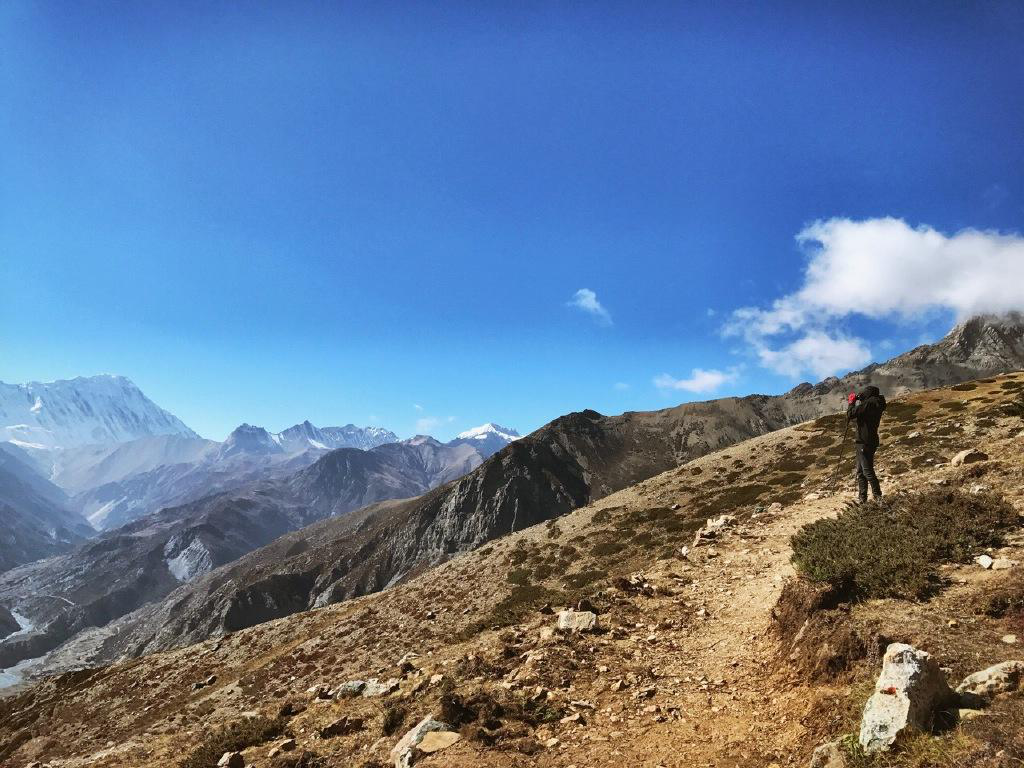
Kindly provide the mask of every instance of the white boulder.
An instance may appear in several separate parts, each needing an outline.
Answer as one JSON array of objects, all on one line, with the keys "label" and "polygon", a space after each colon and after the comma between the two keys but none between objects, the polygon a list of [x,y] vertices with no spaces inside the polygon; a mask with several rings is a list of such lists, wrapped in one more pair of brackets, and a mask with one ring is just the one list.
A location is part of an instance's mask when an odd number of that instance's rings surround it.
[{"label": "white boulder", "polygon": [[[395,768],[409,768],[415,761],[418,755],[418,748],[428,734],[436,732],[445,733],[451,733],[449,726],[442,722],[435,720],[432,715],[428,715],[415,726],[407,732],[391,750],[390,755]],[[437,745],[437,749],[443,748]]]},{"label": "white boulder", "polygon": [[874,694],[868,699],[862,718],[859,741],[865,752],[872,753],[887,750],[906,729],[926,731],[931,729],[936,711],[950,703],[955,697],[947,683],[945,674],[929,654],[902,643],[893,643],[887,648]]},{"label": "white boulder", "polygon": [[559,612],[557,619],[557,626],[558,630],[565,631],[573,633],[594,631],[597,625],[597,615],[590,611],[577,611],[570,609]]}]

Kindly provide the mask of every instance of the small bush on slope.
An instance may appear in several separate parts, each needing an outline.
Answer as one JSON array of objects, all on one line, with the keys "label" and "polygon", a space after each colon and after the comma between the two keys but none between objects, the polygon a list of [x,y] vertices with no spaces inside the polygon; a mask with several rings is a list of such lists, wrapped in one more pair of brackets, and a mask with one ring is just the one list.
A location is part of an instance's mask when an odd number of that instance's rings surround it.
[{"label": "small bush on slope", "polygon": [[965,560],[980,548],[1000,544],[1004,531],[1019,524],[1016,512],[1000,496],[993,494],[968,494],[941,489],[917,493],[896,494],[879,503],[851,505],[835,519],[822,519],[804,526],[792,539],[794,566],[812,580],[828,584],[846,599],[858,599],[892,597],[917,598],[926,596],[936,583],[936,567],[940,562]]},{"label": "small bush on slope", "polygon": [[1016,399],[1005,404],[1003,408],[1004,413],[1009,416],[1014,416],[1023,420],[1024,420],[1024,394],[1020,394]]},{"label": "small bush on slope", "polygon": [[248,747],[261,744],[284,734],[287,724],[287,718],[252,717],[232,723],[206,737],[181,763],[181,768],[214,768],[225,752],[241,751]]},{"label": "small bush on slope", "polygon": [[278,756],[271,763],[271,768],[329,768],[330,765],[325,758],[309,751],[304,750],[294,754]]}]

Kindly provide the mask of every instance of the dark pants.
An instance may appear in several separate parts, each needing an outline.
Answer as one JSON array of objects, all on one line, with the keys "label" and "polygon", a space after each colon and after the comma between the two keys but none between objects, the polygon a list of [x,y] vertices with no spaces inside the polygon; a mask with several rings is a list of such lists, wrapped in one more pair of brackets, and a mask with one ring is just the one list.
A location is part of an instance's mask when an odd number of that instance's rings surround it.
[{"label": "dark pants", "polygon": [[878,446],[873,446],[856,443],[856,456],[857,460],[856,475],[859,499],[863,501],[867,501],[867,491],[870,484],[873,498],[877,499],[881,498],[882,494],[879,482],[874,469],[874,457]]}]

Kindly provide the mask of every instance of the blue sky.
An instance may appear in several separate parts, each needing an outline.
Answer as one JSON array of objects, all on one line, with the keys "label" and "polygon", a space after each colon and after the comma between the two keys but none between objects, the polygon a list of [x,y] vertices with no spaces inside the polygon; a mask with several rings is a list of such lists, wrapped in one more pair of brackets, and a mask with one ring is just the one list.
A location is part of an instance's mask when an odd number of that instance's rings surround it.
[{"label": "blue sky", "polygon": [[[994,283],[967,297],[902,268],[903,288],[891,296],[872,294],[894,259],[945,270],[965,261],[989,264],[993,276],[1019,265],[1024,194],[1024,9],[1018,4],[782,4],[767,12],[751,4],[453,3],[53,3],[6,0],[0,17],[0,381],[21,382],[104,372],[123,373],[203,435],[219,439],[242,420],[278,429],[307,418],[317,424],[370,423],[443,437],[490,419],[526,432],[565,412],[590,407],[610,414],[729,394],[773,391],[940,336],[958,315],[1020,301]],[[829,278],[842,274],[860,304],[844,306]],[[829,270],[810,280],[808,264]]]}]

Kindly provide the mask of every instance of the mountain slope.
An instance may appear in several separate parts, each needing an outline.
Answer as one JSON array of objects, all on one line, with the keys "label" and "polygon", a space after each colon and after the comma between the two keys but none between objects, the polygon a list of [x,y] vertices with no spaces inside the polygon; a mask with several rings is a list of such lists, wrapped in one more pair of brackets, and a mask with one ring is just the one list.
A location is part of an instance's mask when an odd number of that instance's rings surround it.
[{"label": "mountain slope", "polygon": [[[162,604],[146,607],[112,627],[117,639],[91,650],[97,659],[149,652],[246,626],[300,610],[373,592],[492,539],[561,515],[695,458],[735,443],[844,408],[846,391],[879,381],[890,395],[911,389],[919,382],[960,383],[967,375],[968,365],[977,365],[983,375],[1008,362],[1024,368],[1024,353],[1016,344],[1021,317],[1004,320],[981,320],[956,328],[942,341],[843,377],[828,379],[817,385],[803,384],[780,396],[758,395],[687,404],[660,411],[606,417],[591,410],[568,415],[505,447],[474,471],[419,498],[374,510],[359,518],[334,518],[248,555],[225,570],[205,575],[173,592]],[[342,488],[328,488],[317,503],[329,510],[332,497],[346,496]],[[15,600],[18,593],[0,579],[0,602]],[[1007,340],[993,348],[989,343],[992,338]],[[996,322],[999,334],[986,331]],[[963,340],[975,339],[985,350]]]},{"label": "mountain slope", "polygon": [[0,437],[38,448],[74,447],[96,443],[122,442],[152,435],[179,435],[193,438],[198,436],[177,418],[152,402],[129,379],[119,376],[102,375],[43,383],[36,382],[20,385],[11,385],[0,382]]},{"label": "mountain slope", "polygon": [[379,500],[415,496],[478,466],[484,458],[473,446],[460,443],[446,445],[425,436],[400,443],[388,444],[367,451],[346,447],[327,453],[310,466],[287,475],[266,475],[246,487],[205,497],[135,521],[101,535],[96,540],[64,556],[29,564],[0,577],[0,604],[16,608],[40,629],[0,644],[0,667],[47,652],[83,630],[105,625],[151,601],[159,600],[179,586],[270,542],[285,533],[333,515],[342,515]]},{"label": "mountain slope", "polygon": [[[952,681],[1019,653],[1000,639],[1021,620],[1019,605],[1002,616],[991,610],[997,596],[1020,594],[1019,573],[982,569],[969,560],[943,571],[945,591],[926,603],[889,599],[827,610],[816,625],[834,632],[793,647],[784,643],[775,609],[792,570],[790,538],[804,523],[834,515],[853,494],[825,494],[841,437],[841,419],[829,417],[750,440],[670,470],[551,522],[521,530],[379,593],[242,630],[197,645],[55,677],[0,703],[0,759],[20,768],[33,760],[98,768],[160,766],[182,759],[182,745],[201,745],[218,728],[255,714],[285,718],[298,746],[334,765],[389,763],[386,755],[405,730],[427,715],[470,719],[459,743],[426,759],[424,764],[468,768],[652,765],[806,765],[814,746],[848,732],[878,674],[877,646],[892,641],[912,641],[952,668]],[[881,430],[886,449],[880,458],[887,489],[920,490],[984,481],[1024,514],[1024,456],[1019,449],[1021,421],[1004,415],[1001,406],[1024,393],[1024,373],[953,390],[934,390],[894,402]],[[902,764],[999,768],[1020,748],[1020,695],[1001,698],[978,717],[924,743],[928,761],[892,758]],[[555,633],[552,611],[584,599],[600,614],[598,634]],[[319,691],[371,677],[396,679],[397,691],[380,696],[330,696]],[[706,518],[727,512],[736,517],[709,545],[679,556]],[[991,460],[959,469],[942,460],[971,445],[987,450]],[[245,764],[264,765],[275,740],[245,747]],[[1024,561],[1024,536],[1018,534],[997,555]],[[351,727],[339,736],[320,737],[321,729],[340,720]],[[381,739],[382,725],[404,715],[403,727]],[[815,673],[803,665],[819,654],[826,663]]]},{"label": "mountain slope", "polygon": [[68,500],[62,491],[37,473],[32,465],[14,447],[0,443],[0,540],[0,573],[18,565],[69,550],[85,541],[92,532],[85,520],[67,509]]}]

